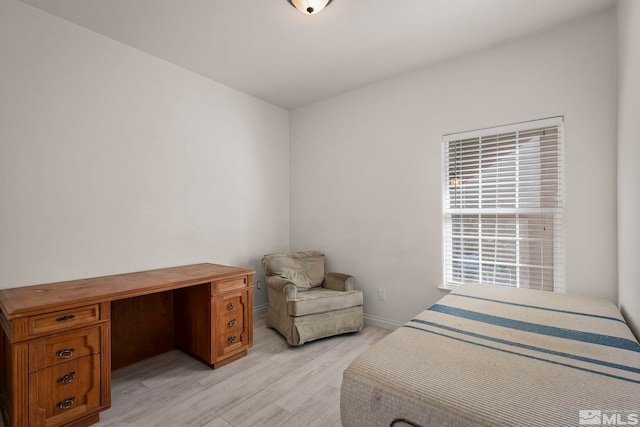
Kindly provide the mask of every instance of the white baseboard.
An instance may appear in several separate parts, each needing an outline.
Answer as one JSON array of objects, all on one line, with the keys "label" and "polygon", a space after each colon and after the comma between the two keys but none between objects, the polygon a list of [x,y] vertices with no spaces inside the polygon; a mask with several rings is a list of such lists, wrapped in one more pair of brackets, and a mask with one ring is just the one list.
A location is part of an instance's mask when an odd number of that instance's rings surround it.
[{"label": "white baseboard", "polygon": [[260,315],[266,313],[269,305],[268,303],[257,306],[255,306],[253,310],[254,315]]},{"label": "white baseboard", "polygon": [[[392,331],[402,326],[404,323],[389,319],[364,313],[364,320],[367,325],[368,324]],[[269,305],[268,303],[257,306],[255,306],[253,310],[254,315],[260,315],[266,313]]]},{"label": "white baseboard", "polygon": [[389,330],[394,330],[402,326],[405,323],[373,315],[368,314],[364,313],[364,319],[365,323],[370,325],[377,326]]}]

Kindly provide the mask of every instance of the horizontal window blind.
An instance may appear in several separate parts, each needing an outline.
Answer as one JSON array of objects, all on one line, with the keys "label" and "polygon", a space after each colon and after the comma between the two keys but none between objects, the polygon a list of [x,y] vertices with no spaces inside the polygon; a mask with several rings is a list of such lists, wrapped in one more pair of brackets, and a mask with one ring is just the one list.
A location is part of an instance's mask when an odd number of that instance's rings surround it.
[{"label": "horizontal window blind", "polygon": [[501,127],[443,136],[444,253],[444,287],[454,287],[464,283],[487,283],[560,292],[564,292],[563,169],[563,138],[562,117],[542,120]]}]

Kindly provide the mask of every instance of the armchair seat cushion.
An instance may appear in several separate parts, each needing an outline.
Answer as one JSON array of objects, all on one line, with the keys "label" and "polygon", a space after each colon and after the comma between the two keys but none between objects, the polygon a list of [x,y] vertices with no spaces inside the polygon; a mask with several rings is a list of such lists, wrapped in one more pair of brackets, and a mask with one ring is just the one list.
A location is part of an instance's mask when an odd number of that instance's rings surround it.
[{"label": "armchair seat cushion", "polygon": [[338,291],[322,288],[315,288],[306,291],[297,293],[297,299],[287,301],[287,311],[289,316],[297,316],[295,317],[334,311],[363,305],[363,296],[362,292],[358,290],[346,291]]}]

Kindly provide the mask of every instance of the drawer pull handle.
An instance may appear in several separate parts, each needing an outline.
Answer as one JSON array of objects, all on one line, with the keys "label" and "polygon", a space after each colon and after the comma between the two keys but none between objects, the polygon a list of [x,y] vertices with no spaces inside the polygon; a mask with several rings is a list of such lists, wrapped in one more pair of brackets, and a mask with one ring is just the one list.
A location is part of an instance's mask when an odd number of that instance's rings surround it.
[{"label": "drawer pull handle", "polygon": [[234,309],[234,305],[233,303],[229,303],[227,306],[228,310],[232,310]]},{"label": "drawer pull handle", "polygon": [[228,338],[228,342],[232,344],[233,343],[234,343],[237,337],[236,336],[232,336]]},{"label": "drawer pull handle", "polygon": [[76,374],[75,372],[71,372],[67,374],[58,379],[57,382],[61,384],[67,384],[71,383],[75,380],[76,376]]},{"label": "drawer pull handle", "polygon": [[70,320],[72,320],[76,317],[75,316],[74,314],[69,314],[57,318],[56,321],[58,322],[62,322]]},{"label": "drawer pull handle", "polygon": [[69,409],[74,405],[75,397],[70,397],[72,398],[68,398],[61,401],[56,405],[59,409],[64,410]]},{"label": "drawer pull handle", "polygon": [[60,359],[67,359],[73,356],[75,349],[71,348],[66,349],[60,350],[56,353]]},{"label": "drawer pull handle", "polygon": [[236,325],[236,319],[232,319],[232,320],[228,322],[228,327],[232,327]]}]

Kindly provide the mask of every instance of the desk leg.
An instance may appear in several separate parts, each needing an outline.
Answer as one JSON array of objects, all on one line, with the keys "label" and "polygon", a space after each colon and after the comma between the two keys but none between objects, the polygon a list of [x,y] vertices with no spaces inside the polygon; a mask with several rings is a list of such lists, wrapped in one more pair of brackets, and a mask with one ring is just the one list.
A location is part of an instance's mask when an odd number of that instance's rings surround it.
[{"label": "desk leg", "polygon": [[101,319],[110,321],[102,326],[101,331],[101,405],[107,407],[107,408],[111,406],[111,332],[110,315],[111,313],[110,302],[100,303]]},{"label": "desk leg", "polygon": [[0,333],[2,341],[0,348],[2,352],[2,390],[0,390],[0,403],[2,406],[2,415],[7,426],[20,427],[28,427],[28,421],[29,402],[28,387],[28,345],[25,343],[11,344],[3,333]]},{"label": "desk leg", "polygon": [[210,366],[215,369],[216,369],[225,365],[241,358],[247,355],[247,350],[245,350],[232,356],[226,358],[222,360],[211,365]]}]

